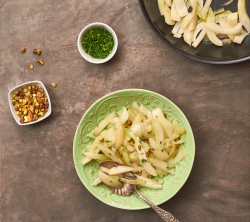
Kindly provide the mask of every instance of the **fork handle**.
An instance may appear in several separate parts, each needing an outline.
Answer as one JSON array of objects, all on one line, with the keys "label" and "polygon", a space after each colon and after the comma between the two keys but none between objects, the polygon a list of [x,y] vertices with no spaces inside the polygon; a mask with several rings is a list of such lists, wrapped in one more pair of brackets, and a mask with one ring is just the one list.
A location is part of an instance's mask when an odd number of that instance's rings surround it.
[{"label": "fork handle", "polygon": [[159,216],[161,216],[162,219],[167,222],[179,222],[173,215],[166,211],[160,208],[152,203],[143,196],[135,189],[134,193],[143,200],[152,208],[157,212]]}]

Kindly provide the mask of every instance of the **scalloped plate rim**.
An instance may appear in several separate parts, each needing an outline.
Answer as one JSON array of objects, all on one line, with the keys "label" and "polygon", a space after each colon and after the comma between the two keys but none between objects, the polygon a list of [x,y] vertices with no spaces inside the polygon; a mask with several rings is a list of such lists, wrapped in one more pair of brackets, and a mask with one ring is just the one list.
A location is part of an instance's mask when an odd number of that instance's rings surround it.
[{"label": "scalloped plate rim", "polygon": [[102,200],[93,192],[86,186],[85,185],[84,181],[81,179],[80,172],[79,173],[76,166],[75,153],[75,142],[77,134],[79,128],[81,123],[88,112],[95,104],[102,100],[119,92],[123,92],[136,91],[141,92],[139,91],[145,92],[152,93],[162,98],[175,106],[181,113],[188,123],[190,127],[190,131],[192,139],[192,141],[194,145],[194,153],[193,158],[191,164],[190,170],[187,175],[185,180],[181,186],[171,195],[167,198],[169,199],[164,200],[157,204],[155,205],[159,205],[164,203],[170,199],[179,192],[179,191],[184,185],[189,177],[193,167],[195,156],[195,141],[192,129],[190,124],[187,118],[180,108],[174,103],[170,100],[164,96],[155,92],[149,90],[133,88],[132,89],[128,89],[118,90],[110,93],[104,96],[103,96],[97,100],[86,110],[79,123],[76,130],[73,142],[73,157],[75,169],[79,178],[87,190],[100,201],[112,207],[119,208],[117,209],[132,210],[141,210],[150,208],[150,206],[139,207],[129,208],[124,208],[120,206],[113,205]]}]

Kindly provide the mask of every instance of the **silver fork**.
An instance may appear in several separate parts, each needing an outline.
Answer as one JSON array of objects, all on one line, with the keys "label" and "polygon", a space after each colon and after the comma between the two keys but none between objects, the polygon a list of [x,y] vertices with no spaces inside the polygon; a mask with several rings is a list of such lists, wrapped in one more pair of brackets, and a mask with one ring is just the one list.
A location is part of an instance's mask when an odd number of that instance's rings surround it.
[{"label": "silver fork", "polygon": [[[147,203],[150,207],[154,209],[163,220],[167,222],[179,222],[173,215],[166,211],[160,208],[152,203],[139,193],[134,184],[121,183],[124,185],[122,187],[118,189],[118,188],[111,187],[105,184],[110,190],[119,195],[125,196],[129,196],[132,193],[134,193],[140,198]],[[121,165],[122,167],[122,164],[116,162],[110,161],[105,161],[100,164],[99,167],[104,167],[110,169],[115,166]],[[127,172],[129,173],[124,173],[123,176],[124,178],[129,179],[135,180],[137,179],[136,175],[132,172]]]}]

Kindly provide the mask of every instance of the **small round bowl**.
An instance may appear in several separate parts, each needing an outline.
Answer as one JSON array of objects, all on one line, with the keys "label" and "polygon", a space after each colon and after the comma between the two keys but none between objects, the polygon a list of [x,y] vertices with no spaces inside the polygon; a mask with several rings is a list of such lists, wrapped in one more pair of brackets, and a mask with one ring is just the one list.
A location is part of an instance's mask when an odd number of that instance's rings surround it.
[{"label": "small round bowl", "polygon": [[[77,46],[78,44],[78,49],[82,57],[89,62],[96,64],[99,64],[104,63],[111,59],[113,57],[117,50],[118,44],[118,40],[116,34],[113,29],[109,26],[103,23],[97,22],[96,23],[92,23],[86,26],[80,33],[78,37]],[[111,54],[110,54],[104,59],[99,59],[93,58],[88,54],[85,51],[82,46],[81,42],[82,38],[86,32],[96,27],[100,27],[98,26],[103,26],[112,34],[114,41],[114,46]]]}]

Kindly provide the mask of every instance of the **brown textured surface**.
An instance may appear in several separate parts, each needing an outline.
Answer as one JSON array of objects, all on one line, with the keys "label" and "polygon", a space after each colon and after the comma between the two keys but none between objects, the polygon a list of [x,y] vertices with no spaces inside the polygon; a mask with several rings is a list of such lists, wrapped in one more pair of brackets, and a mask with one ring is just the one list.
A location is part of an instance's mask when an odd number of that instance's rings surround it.
[{"label": "brown textured surface", "polygon": [[[181,56],[165,46],[150,29],[142,15],[137,1],[69,0],[0,0],[0,77],[1,144],[1,214],[3,222],[28,221],[96,221],[100,222],[117,221],[162,221],[151,209],[136,211],[129,211],[113,208],[102,203],[89,193],[81,183],[74,169],[72,153],[72,142],[77,125],[85,111],[94,101],[110,92],[126,88],[144,88],[164,95],[181,108],[188,118],[193,129],[196,141],[196,156],[194,167],[188,180],[179,193],[160,207],[175,215],[182,222],[220,221],[227,222],[250,221],[250,87],[250,62],[225,66],[217,66],[199,63]],[[7,92],[18,84],[32,80],[41,80],[46,86],[52,101],[52,115],[40,123],[29,126],[18,126],[12,116],[8,106]],[[118,51],[114,58],[108,63],[101,65],[90,64],[83,59],[78,52],[76,45],[77,36],[85,25],[97,21],[107,23],[116,31],[119,41]],[[33,47],[44,50],[40,58],[46,65],[40,66],[36,61],[38,56],[32,54]],[[20,48],[27,47],[27,54],[20,54]],[[55,81],[59,86],[54,88],[48,84]],[[30,63],[34,64],[34,70],[27,69]]]}]

